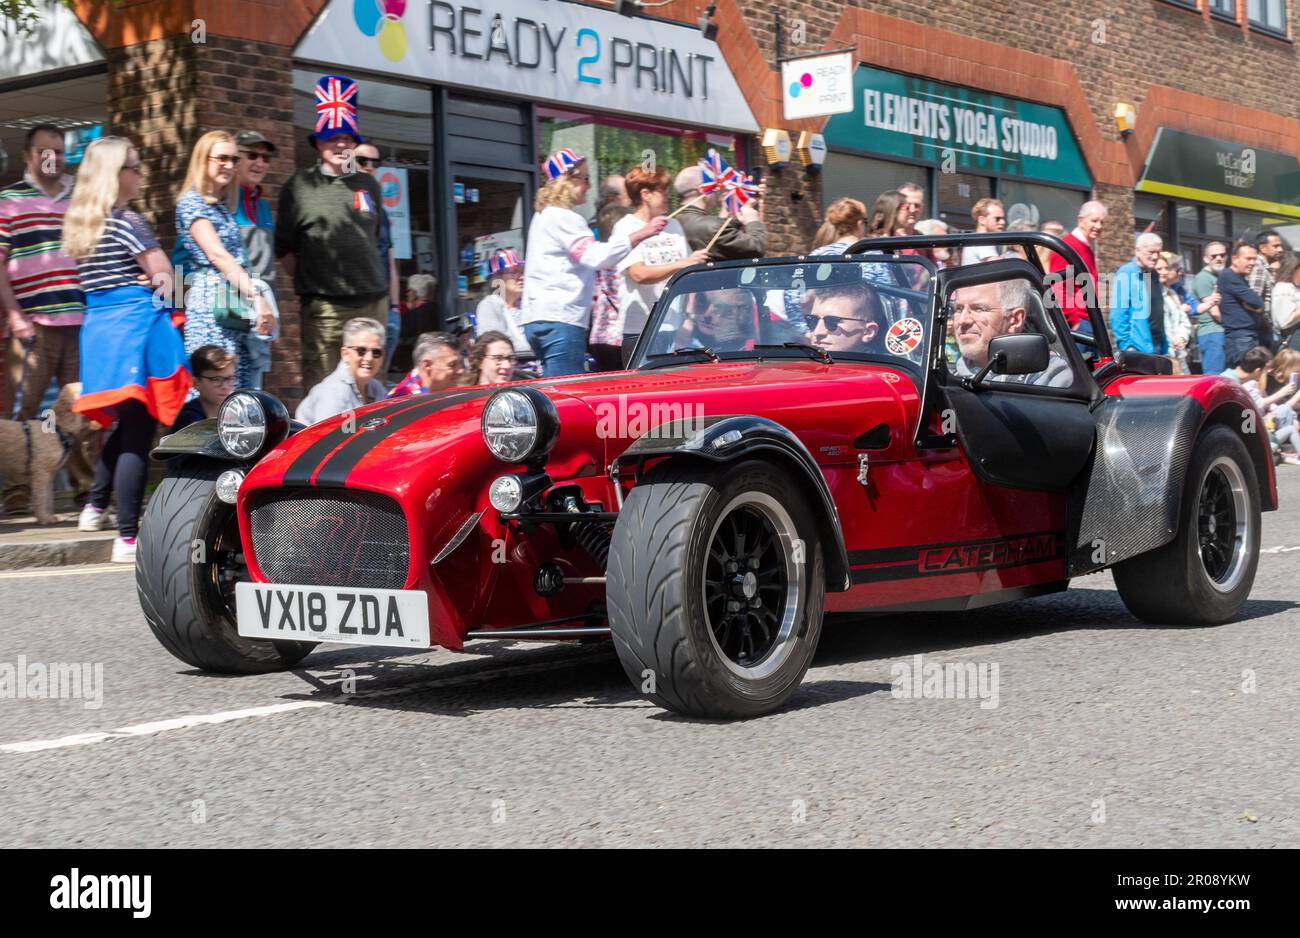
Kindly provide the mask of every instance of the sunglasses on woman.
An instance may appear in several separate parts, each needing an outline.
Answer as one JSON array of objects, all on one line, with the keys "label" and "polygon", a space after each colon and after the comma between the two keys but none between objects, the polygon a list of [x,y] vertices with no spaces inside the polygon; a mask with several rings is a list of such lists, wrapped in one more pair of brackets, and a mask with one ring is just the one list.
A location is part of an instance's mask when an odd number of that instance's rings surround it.
[{"label": "sunglasses on woman", "polygon": [[238,165],[241,159],[238,155],[209,155],[209,159],[217,162],[223,166],[233,167]]},{"label": "sunglasses on woman", "polygon": [[356,156],[355,161],[360,165],[367,168],[378,166],[381,161],[380,158],[375,158]]},{"label": "sunglasses on woman", "polygon": [[368,355],[375,358],[382,358],[386,351],[382,348],[371,348],[355,346],[347,347],[360,357],[365,357]]}]

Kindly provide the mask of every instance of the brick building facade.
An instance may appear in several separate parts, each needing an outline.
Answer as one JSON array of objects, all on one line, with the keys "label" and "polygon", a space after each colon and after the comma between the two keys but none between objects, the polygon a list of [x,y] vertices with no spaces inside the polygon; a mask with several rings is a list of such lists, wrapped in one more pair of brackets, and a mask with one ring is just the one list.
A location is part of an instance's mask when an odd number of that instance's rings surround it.
[{"label": "brick building facade", "polygon": [[[1300,55],[1292,41],[1300,0],[1144,0],[1083,5],[1056,0],[1027,4],[998,0],[957,0],[939,5],[911,0],[873,0],[870,6],[838,0],[787,0],[778,8],[755,0],[716,0],[717,49],[759,128],[824,131],[827,120],[785,121],[777,53],[790,56],[847,48],[861,66],[1052,107],[1062,114],[1082,154],[1090,184],[1075,197],[1096,196],[1111,208],[1111,221],[1100,252],[1102,270],[1111,270],[1131,256],[1132,236],[1153,203],[1135,192],[1161,127],[1294,157],[1300,153]],[[325,74],[325,64],[295,62],[295,50],[332,0],[77,0],[74,13],[103,50],[103,65],[83,68],[104,78],[104,132],[127,135],[143,146],[150,173],[140,205],[168,243],[173,236],[172,207],[192,142],[209,129],[255,127],[276,143],[280,153],[268,179],[272,199],[302,153],[302,116],[295,114],[295,93],[302,99],[302,74]],[[806,249],[820,221],[828,179],[792,165],[768,175],[767,217],[773,254]],[[287,278],[281,276],[283,339],[277,345],[267,388],[292,400],[301,396],[297,312]],[[429,121],[443,135],[450,123],[481,124],[485,118],[446,97],[434,100]],[[535,155],[554,129],[565,126],[562,114],[544,127],[540,110],[521,110],[526,151]],[[702,126],[697,135],[700,147],[733,139],[739,162],[762,162],[755,134],[719,135]],[[396,2],[387,18],[404,20],[407,44],[425,43],[424,4]],[[426,178],[429,204],[450,203],[453,178],[435,153]],[[1214,201],[1201,204],[1167,202],[1171,217],[1151,221],[1167,228],[1195,217],[1219,219]],[[705,10],[706,0],[676,0],[653,11],[658,17],[693,25]],[[437,245],[431,263],[449,292],[456,288],[456,248]],[[13,88],[35,103],[45,85],[22,79],[6,80],[0,70],[0,100]],[[1120,101],[1135,106],[1136,131],[1123,138],[1112,116]],[[542,23],[567,0],[528,0]],[[1250,21],[1252,15],[1284,18],[1278,35]],[[505,179],[512,170],[502,162],[483,179]],[[354,61],[329,62],[333,70],[352,75]],[[474,213],[461,202],[459,192],[449,217]],[[395,89],[409,91],[410,74],[392,79]],[[506,127],[513,118],[492,113],[493,126]],[[877,192],[860,191],[857,195],[869,204]],[[367,99],[362,97],[362,127],[365,132]],[[575,101],[554,101],[561,112]],[[344,17],[345,0],[332,1]]]}]

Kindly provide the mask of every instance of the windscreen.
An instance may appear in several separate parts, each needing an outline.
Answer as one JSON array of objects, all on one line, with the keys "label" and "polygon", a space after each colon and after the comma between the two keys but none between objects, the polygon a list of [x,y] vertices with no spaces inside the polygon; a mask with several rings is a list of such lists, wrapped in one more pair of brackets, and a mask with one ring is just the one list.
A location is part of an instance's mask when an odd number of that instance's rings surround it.
[{"label": "windscreen", "polygon": [[657,306],[639,350],[637,364],[651,363],[678,352],[685,359],[691,349],[707,350],[724,359],[747,357],[790,343],[816,348],[834,358],[903,361],[919,365],[930,323],[930,290],[913,286],[930,280],[925,265],[905,257],[865,261],[851,260],[760,263],[693,272],[680,277]]}]

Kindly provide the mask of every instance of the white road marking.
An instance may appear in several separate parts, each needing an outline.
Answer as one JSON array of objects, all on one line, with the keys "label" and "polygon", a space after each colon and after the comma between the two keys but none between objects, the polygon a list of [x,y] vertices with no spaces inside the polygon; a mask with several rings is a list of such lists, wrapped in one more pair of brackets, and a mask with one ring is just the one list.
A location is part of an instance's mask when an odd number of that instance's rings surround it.
[{"label": "white road marking", "polygon": [[0,752],[27,753],[93,744],[118,739],[146,736],[203,725],[217,724],[272,714],[356,703],[436,688],[461,686],[528,674],[568,668],[605,656],[604,650],[593,649],[585,654],[575,654],[560,660],[502,666],[478,672],[436,678],[356,693],[331,700],[296,701],[272,705],[200,715],[194,715],[134,725],[109,731],[82,733],[52,739],[24,741],[0,745]]},{"label": "white road marking", "polygon": [[66,567],[22,569],[6,571],[0,571],[0,579],[37,578],[60,576],[73,576],[112,572],[134,572],[134,565],[117,563]]},{"label": "white road marking", "polygon": [[1262,548],[1260,552],[1262,554],[1273,554],[1300,551],[1300,546],[1275,546],[1277,547]]},{"label": "white road marking", "polygon": [[54,739],[29,741],[0,745],[0,752],[13,752],[24,753],[96,743],[118,738],[145,736],[199,725],[216,724],[276,713],[330,706],[330,703],[317,701],[300,701],[260,707],[191,716],[134,725],[105,732],[84,733]]}]

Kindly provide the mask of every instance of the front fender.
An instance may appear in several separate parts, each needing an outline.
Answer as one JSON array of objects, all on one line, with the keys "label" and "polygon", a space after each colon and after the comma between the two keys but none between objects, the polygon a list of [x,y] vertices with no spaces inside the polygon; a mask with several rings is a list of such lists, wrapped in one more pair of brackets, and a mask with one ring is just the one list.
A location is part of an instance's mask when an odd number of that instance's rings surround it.
[{"label": "front fender", "polygon": [[175,433],[162,437],[159,443],[151,452],[151,456],[154,460],[165,461],[179,455],[187,455],[200,456],[225,462],[238,463],[243,461],[229,453],[221,446],[217,432],[217,418],[208,418],[188,425]]},{"label": "front fender", "polygon": [[838,511],[822,471],[800,439],[789,429],[769,419],[751,415],[734,415],[682,420],[658,426],[635,441],[614,460],[618,464],[666,456],[695,456],[714,462],[724,462],[755,455],[774,457],[798,476],[806,480],[816,493],[821,510],[817,519],[819,535],[827,550],[827,589],[836,592],[848,590],[851,586],[848,557]]}]

